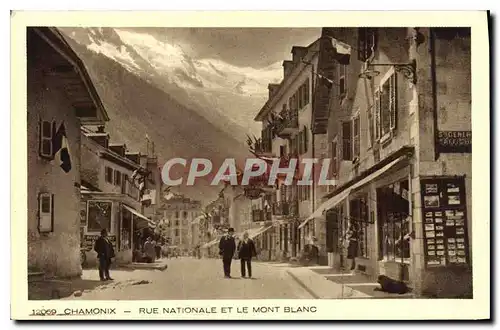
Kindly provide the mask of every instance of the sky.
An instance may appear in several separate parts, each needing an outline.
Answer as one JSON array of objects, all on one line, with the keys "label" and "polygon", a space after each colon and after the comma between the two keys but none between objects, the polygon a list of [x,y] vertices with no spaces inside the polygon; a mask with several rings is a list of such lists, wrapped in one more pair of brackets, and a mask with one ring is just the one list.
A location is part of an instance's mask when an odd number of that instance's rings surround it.
[{"label": "sky", "polygon": [[236,66],[262,68],[291,58],[291,48],[295,45],[306,46],[313,42],[320,36],[321,28],[131,28],[126,30],[150,34],[160,41],[177,44],[190,56],[194,58],[210,58],[217,59]]}]

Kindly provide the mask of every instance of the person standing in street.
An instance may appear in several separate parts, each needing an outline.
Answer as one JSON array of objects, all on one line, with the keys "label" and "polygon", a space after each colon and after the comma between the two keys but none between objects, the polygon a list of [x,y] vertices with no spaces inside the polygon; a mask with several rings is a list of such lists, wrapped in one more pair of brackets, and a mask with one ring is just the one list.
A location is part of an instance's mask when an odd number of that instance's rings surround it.
[{"label": "person standing in street", "polygon": [[103,281],[110,280],[114,280],[110,276],[109,271],[111,263],[111,259],[115,257],[114,249],[112,243],[109,241],[106,229],[101,229],[101,236],[95,241],[94,249],[97,253],[99,261],[99,272],[100,280]]},{"label": "person standing in street", "polygon": [[144,245],[143,249],[145,254],[145,258],[147,263],[150,263],[154,262],[155,258],[155,244],[152,240],[150,236],[148,236]]},{"label": "person standing in street", "polygon": [[244,278],[246,277],[246,268],[248,271],[249,278],[252,278],[252,274],[251,259],[257,256],[255,245],[252,239],[250,239],[248,234],[246,231],[243,236],[243,240],[239,242],[238,247],[238,257],[241,263],[241,277]]},{"label": "person standing in street", "polygon": [[219,243],[219,254],[222,258],[223,263],[224,277],[227,278],[231,278],[231,263],[236,249],[236,245],[234,235],[234,228],[229,228],[227,234],[222,237]]}]

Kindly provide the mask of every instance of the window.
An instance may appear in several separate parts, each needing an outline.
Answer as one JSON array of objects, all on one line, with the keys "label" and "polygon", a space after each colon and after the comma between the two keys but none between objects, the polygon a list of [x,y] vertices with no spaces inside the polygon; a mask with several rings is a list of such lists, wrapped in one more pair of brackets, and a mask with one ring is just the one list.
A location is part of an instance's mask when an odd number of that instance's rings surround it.
[{"label": "window", "polygon": [[338,72],[339,78],[339,92],[340,98],[342,98],[346,96],[347,92],[347,80],[346,82],[347,76],[347,66],[345,65],[340,65],[338,66],[339,70],[339,74]]},{"label": "window", "polygon": [[40,193],[39,196],[38,219],[39,223],[38,224],[38,229],[40,233],[44,233],[53,232],[54,208],[54,195],[49,193]]},{"label": "window", "polygon": [[352,131],[352,125],[351,121],[347,121],[342,123],[342,159],[344,160],[351,161],[352,159],[352,134],[351,129]]},{"label": "window", "polygon": [[105,181],[112,184],[113,182],[113,169],[109,167],[106,166],[105,169]]},{"label": "window", "polygon": [[175,213],[175,217],[178,218],[179,218],[179,211],[176,211]]},{"label": "window", "polygon": [[331,164],[331,169],[332,177],[337,177],[338,173],[338,150],[337,143],[338,145],[337,138],[338,137],[335,137],[332,142],[331,145],[331,152],[332,160],[330,166]]},{"label": "window", "polygon": [[354,159],[359,159],[360,153],[360,120],[359,113],[353,120],[353,155]]},{"label": "window", "polygon": [[365,62],[371,58],[376,50],[377,38],[376,28],[358,28],[358,58],[360,61]]},{"label": "window", "polygon": [[185,210],[183,213],[183,217],[186,218],[187,218],[187,213]]},{"label": "window", "polygon": [[397,98],[396,74],[392,73],[382,84],[379,90],[376,94],[375,100],[376,102],[376,111],[379,111],[375,115],[375,123],[376,129],[380,130],[380,134],[379,139],[385,140],[390,137],[390,134],[396,129],[397,117]]},{"label": "window", "polygon": [[53,147],[52,142],[54,129],[53,127],[54,123],[49,121],[40,121],[39,128],[39,153],[41,157],[48,159],[53,159]]},{"label": "window", "polygon": [[112,204],[111,202],[93,201],[88,201],[88,208],[87,231],[91,231],[98,232],[103,229],[107,229],[109,233],[111,226],[111,218]]},{"label": "window", "polygon": [[121,175],[123,176],[121,184],[121,193],[123,194],[127,194],[128,192],[128,175],[126,174]]},{"label": "window", "polygon": [[122,175],[121,172],[115,170],[114,173],[114,184],[118,186],[122,185],[121,184]]},{"label": "window", "polygon": [[179,237],[179,229],[175,229],[175,236],[178,237]]},{"label": "window", "polygon": [[369,218],[367,201],[367,197],[360,197],[350,201],[350,223],[355,225],[357,232],[359,248],[360,256],[363,257],[368,257],[368,242],[367,237]]}]

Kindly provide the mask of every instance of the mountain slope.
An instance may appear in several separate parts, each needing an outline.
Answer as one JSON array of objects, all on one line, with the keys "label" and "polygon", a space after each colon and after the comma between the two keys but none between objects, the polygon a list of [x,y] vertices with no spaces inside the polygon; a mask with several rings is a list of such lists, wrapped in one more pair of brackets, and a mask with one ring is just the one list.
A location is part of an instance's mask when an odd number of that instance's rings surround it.
[{"label": "mountain slope", "polygon": [[265,102],[267,97],[267,83],[276,82],[281,78],[282,68],[280,62],[263,69],[237,67],[214,59],[193,59],[177,44],[160,41],[150,35],[125,29],[113,28],[63,28],[62,31],[79,44],[84,46],[93,52],[102,54],[118,63],[128,71],[133,73],[161,89],[176,99],[180,103],[201,115],[215,126],[231,135],[237,139],[244,141],[246,134],[253,134],[258,135],[260,131],[260,124],[253,121],[253,117]]},{"label": "mountain slope", "polygon": [[[156,150],[162,166],[167,159],[176,157],[189,158],[199,157],[211,159],[215,166],[219,166],[226,157],[234,157],[240,162],[248,155],[244,143],[234,138],[229,134],[221,130],[195,111],[181,104],[170,95],[153,84],[130,72],[117,62],[104,55],[96,53],[73,41],[68,40],[85,64],[111,119],[107,127],[113,142],[124,142],[130,150],[144,150],[145,139],[146,133],[155,143]],[[207,180],[198,180],[196,187],[182,187],[181,192],[191,197],[207,201],[215,197],[214,187],[209,187]],[[174,177],[184,174],[180,166],[175,166]]]}]

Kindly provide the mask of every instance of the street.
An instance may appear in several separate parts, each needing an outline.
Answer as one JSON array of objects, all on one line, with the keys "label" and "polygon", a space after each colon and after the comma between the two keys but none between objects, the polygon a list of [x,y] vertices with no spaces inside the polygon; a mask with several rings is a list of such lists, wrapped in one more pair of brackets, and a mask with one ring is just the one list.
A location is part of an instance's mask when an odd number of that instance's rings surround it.
[{"label": "street", "polygon": [[[106,300],[171,300],[194,299],[309,299],[313,298],[283,269],[269,264],[256,262],[252,264],[254,279],[240,278],[240,260],[234,260],[232,266],[232,279],[224,279],[222,271],[222,261],[218,259],[196,259],[188,257],[182,258],[168,260],[168,267],[165,271],[153,270],[126,270],[122,269],[112,270],[111,275],[114,280],[92,289],[83,291],[81,296],[73,295],[63,299]],[[98,279],[97,269],[84,270],[83,280],[94,280]]]}]

